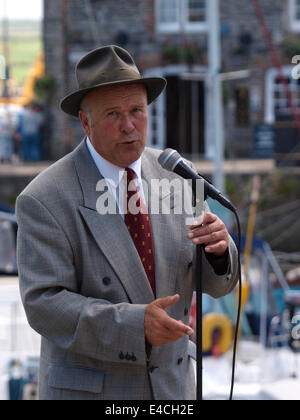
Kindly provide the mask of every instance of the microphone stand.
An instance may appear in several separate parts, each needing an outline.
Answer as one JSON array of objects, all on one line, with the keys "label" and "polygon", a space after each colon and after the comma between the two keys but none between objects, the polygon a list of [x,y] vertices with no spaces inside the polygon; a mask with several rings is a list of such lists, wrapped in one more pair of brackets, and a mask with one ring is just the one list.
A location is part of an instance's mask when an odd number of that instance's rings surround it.
[{"label": "microphone stand", "polygon": [[203,290],[202,285],[202,246],[197,244],[196,253],[197,257],[196,268],[197,283],[196,292],[196,325],[197,359],[197,400],[203,401],[203,342],[202,335],[203,329],[202,327],[203,323],[202,316],[203,312],[202,301]]},{"label": "microphone stand", "polygon": [[[197,245],[196,248],[196,334],[197,358],[196,362],[197,370],[197,386],[196,399],[203,402],[203,322],[202,318],[203,314],[203,306],[202,302],[203,290],[202,273],[202,269],[203,245]],[[197,190],[196,185],[197,181],[195,179],[192,181],[193,201],[193,207],[196,208],[197,201],[196,192]],[[203,198],[206,200],[207,196]]]}]

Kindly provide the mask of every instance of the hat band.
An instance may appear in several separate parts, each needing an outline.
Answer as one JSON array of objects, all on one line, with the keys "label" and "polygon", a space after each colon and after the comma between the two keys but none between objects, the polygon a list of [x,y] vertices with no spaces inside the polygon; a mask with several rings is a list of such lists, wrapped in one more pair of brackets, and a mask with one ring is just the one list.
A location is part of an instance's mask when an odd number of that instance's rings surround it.
[{"label": "hat band", "polygon": [[121,68],[117,68],[97,74],[97,77],[90,78],[83,81],[79,83],[79,88],[82,89],[90,88],[96,86],[103,84],[111,83],[115,83],[123,81],[140,80],[141,76],[137,70],[133,69]]}]

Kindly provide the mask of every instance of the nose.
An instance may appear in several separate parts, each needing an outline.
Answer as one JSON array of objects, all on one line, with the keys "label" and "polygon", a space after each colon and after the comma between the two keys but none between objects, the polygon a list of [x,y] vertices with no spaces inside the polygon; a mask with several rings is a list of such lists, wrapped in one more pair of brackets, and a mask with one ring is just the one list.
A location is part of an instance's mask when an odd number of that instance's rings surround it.
[{"label": "nose", "polygon": [[131,132],[135,130],[135,127],[130,117],[130,116],[125,115],[127,116],[123,116],[121,123],[121,130],[126,134],[128,134],[133,133]]}]

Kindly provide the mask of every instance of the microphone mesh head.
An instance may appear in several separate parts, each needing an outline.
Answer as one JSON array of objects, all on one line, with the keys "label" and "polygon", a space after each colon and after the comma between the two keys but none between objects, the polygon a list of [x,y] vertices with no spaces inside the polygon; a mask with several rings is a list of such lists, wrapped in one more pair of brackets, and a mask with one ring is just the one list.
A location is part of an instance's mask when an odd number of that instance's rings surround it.
[{"label": "microphone mesh head", "polygon": [[179,153],[175,150],[168,148],[159,156],[158,161],[163,168],[170,171],[173,171],[176,166],[182,158]]}]

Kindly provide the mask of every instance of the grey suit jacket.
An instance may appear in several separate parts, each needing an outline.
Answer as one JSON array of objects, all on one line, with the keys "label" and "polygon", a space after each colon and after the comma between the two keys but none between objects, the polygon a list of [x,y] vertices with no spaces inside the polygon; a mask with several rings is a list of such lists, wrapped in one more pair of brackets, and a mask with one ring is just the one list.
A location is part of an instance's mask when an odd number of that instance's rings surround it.
[{"label": "grey suit jacket", "polygon": [[[42,173],[27,187],[17,199],[18,241],[18,262],[21,295],[30,325],[42,336],[39,389],[39,395],[41,400],[90,400],[195,399],[195,379],[191,360],[196,350],[187,336],[174,343],[159,347],[145,348],[144,317],[146,305],[155,299],[141,262],[121,215],[100,215],[96,210],[96,203],[102,193],[96,190],[97,183],[101,178],[84,141],[75,150]],[[179,293],[182,299],[168,311],[169,315],[188,324],[192,294],[195,287],[195,248],[186,236],[188,228],[182,215],[150,215],[154,240],[157,298]],[[215,297],[223,296],[233,289],[237,281],[237,257],[235,245],[230,241],[230,269],[224,277],[216,275],[211,265],[203,257],[203,275],[204,291]],[[158,151],[145,149],[142,159],[142,176],[147,182],[154,178],[172,179],[177,176],[162,169],[157,162]],[[165,199],[157,193],[157,199],[161,201]]]}]

